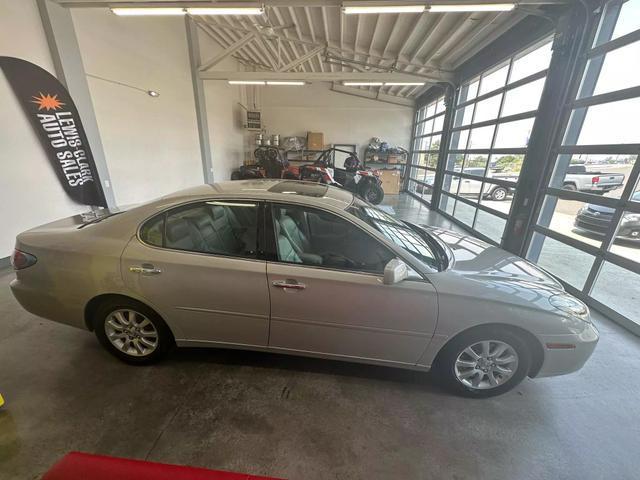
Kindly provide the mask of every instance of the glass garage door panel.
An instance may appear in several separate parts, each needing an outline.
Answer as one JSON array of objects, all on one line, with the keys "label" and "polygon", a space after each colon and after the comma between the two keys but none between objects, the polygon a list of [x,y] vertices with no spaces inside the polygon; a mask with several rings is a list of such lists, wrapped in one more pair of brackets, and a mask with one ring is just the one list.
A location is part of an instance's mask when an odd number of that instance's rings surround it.
[{"label": "glass garage door panel", "polygon": [[479,209],[477,213],[476,221],[474,225],[474,229],[499,244],[501,242],[506,224],[506,220]]},{"label": "glass garage door panel", "polygon": [[588,68],[593,64],[603,62],[599,76],[593,94],[597,95],[640,85],[640,75],[632,74],[632,70],[630,70],[629,59],[640,59],[640,41],[639,41],[596,57],[590,60]]},{"label": "glass garage door panel", "polygon": [[629,119],[635,119],[640,109],[640,97],[575,109],[572,116],[580,115],[582,109],[587,108],[586,116],[576,145],[634,144],[640,142],[640,131],[637,126],[637,122]]},{"label": "glass garage door panel", "polygon": [[613,218],[613,209],[595,204],[565,199],[553,196],[547,196],[543,205],[538,224],[565,236],[596,247],[601,247],[602,239],[609,229]]},{"label": "glass garage door panel", "polygon": [[541,267],[575,287],[576,289],[581,290],[585,283],[595,259],[593,256],[575,248],[539,233],[535,233],[533,238],[532,245],[543,243],[538,260],[531,258],[531,254],[526,257],[534,261]]},{"label": "glass garage door panel", "polygon": [[444,96],[426,105],[421,107],[416,112],[416,123],[412,137],[413,152],[407,186],[407,190],[425,203],[430,204],[432,198],[433,188],[441,141],[441,132],[443,128],[445,112]]},{"label": "glass garage door panel", "polygon": [[450,215],[453,215],[455,203],[455,199],[450,196],[446,194],[443,194],[440,199],[440,203],[439,208],[443,211]]},{"label": "glass garage door panel", "polygon": [[495,154],[491,156],[489,163],[488,178],[493,178],[511,182],[516,183],[517,183],[524,160],[525,155],[516,153],[505,153],[501,154]]},{"label": "glass garage door panel", "polygon": [[[551,40],[546,39],[487,70],[462,85],[458,92],[457,106],[454,116],[454,129],[451,134],[447,154],[443,190],[456,199],[453,220],[473,230],[488,241],[495,243],[501,242],[506,221],[503,217],[510,213],[512,200],[516,189],[546,78],[546,72],[551,56]],[[447,201],[441,204],[441,210],[450,215],[451,204]],[[478,204],[487,207],[479,209]]]},{"label": "glass garage door panel", "polygon": [[640,324],[640,287],[640,275],[631,271],[608,262],[605,262],[602,266],[592,290],[591,296],[603,304],[617,311],[635,323]]},{"label": "glass garage door panel", "polygon": [[[594,46],[626,35],[640,29],[640,0],[628,0],[622,4],[611,38],[597,38],[594,42]],[[606,9],[606,13],[609,13],[609,10],[614,10],[618,8],[617,2],[611,2]]]},{"label": "glass garage door panel", "polygon": [[480,200],[481,204],[493,210],[506,214],[510,213],[513,197],[513,188],[508,188],[502,185],[494,184],[487,181],[483,186],[483,193]]},{"label": "glass garage door panel", "polygon": [[552,50],[551,49],[552,43],[548,42],[532,51],[523,55],[514,61],[509,81],[510,83],[520,80],[543,70],[547,69],[551,59]]},{"label": "glass garage door panel", "polygon": [[599,24],[590,45],[580,55],[587,59],[577,97],[563,109],[569,116],[561,145],[554,145],[561,152],[555,158],[555,166],[530,241],[528,257],[553,273],[577,290],[577,294],[605,309],[615,319],[636,332],[640,319],[640,203],[640,171],[638,167],[640,132],[637,121],[640,110],[640,79],[637,74],[640,57],[640,0],[611,0],[593,10]]},{"label": "glass garage door panel", "polygon": [[537,110],[545,82],[545,77],[538,80],[524,85],[507,92],[502,112],[502,116],[506,116],[513,115],[525,112]]},{"label": "glass garage door panel", "polygon": [[637,155],[621,154],[566,154],[558,156],[550,185],[552,187],[619,199],[632,175],[632,171],[637,159]]},{"label": "glass garage door panel", "polygon": [[640,213],[628,211],[623,211],[620,221],[616,230],[614,243],[609,247],[611,252],[634,262],[640,264]]},{"label": "glass garage door panel", "polygon": [[470,227],[473,225],[476,208],[465,203],[457,199],[454,213],[454,217],[461,222],[466,225]]}]

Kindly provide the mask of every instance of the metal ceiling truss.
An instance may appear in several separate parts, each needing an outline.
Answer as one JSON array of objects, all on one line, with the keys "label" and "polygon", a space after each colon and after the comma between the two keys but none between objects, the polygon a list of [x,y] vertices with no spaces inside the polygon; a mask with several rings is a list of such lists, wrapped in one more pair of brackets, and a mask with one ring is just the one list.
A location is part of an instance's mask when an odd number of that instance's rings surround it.
[{"label": "metal ceiling truss", "polygon": [[[341,13],[342,0],[238,0],[234,1],[192,0],[53,0],[66,7],[215,7],[264,5],[264,14],[256,16],[199,16],[191,17],[200,30],[213,39],[224,50],[201,63],[200,72],[208,72],[227,58],[234,58],[249,69],[283,73],[292,72],[313,74],[320,73],[327,74],[326,81],[333,81],[333,74],[371,74],[370,82],[380,73],[411,76],[411,81],[424,81],[426,85],[362,86],[360,90],[403,98],[416,98],[435,83],[453,83],[455,70],[467,60],[528,15],[535,15],[537,6],[549,4],[565,4],[568,0],[518,0],[516,10],[508,12],[489,12],[348,15]],[[437,0],[437,4],[492,4],[500,0]],[[382,5],[399,4],[395,0],[373,0],[365,3]],[[424,0],[426,5],[433,2]]]},{"label": "metal ceiling truss", "polygon": [[[133,6],[138,7],[201,7],[224,6],[229,3],[235,6],[242,6],[242,4],[252,5],[259,3],[267,7],[342,7],[343,0],[262,0],[257,2],[253,0],[222,1],[208,0],[93,0],[53,0],[58,4],[68,7],[78,8],[121,7]],[[499,3],[498,0],[438,0],[437,4],[441,5],[452,4],[458,5],[463,4],[492,4]],[[517,5],[543,5],[564,4],[571,3],[566,0],[518,0]],[[421,3],[420,1],[409,2],[380,0],[366,1],[366,5],[378,4],[383,5],[408,3],[412,4]],[[436,3],[424,1],[425,4]]]}]

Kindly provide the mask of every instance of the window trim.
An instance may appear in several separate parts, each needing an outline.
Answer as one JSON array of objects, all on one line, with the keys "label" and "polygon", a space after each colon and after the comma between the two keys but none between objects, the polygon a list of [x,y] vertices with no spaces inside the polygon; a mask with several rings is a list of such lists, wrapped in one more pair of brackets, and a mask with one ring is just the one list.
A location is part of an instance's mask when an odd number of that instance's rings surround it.
[{"label": "window trim", "polygon": [[[260,219],[264,219],[265,201],[260,199],[241,199],[230,197],[212,197],[210,198],[202,198],[168,206],[141,221],[136,230],[135,237],[140,244],[152,249],[213,257],[258,262],[266,262],[264,255],[264,229]],[[166,246],[166,234],[167,216],[172,210],[203,203],[211,201],[232,201],[240,203],[249,202],[258,204],[257,230],[257,250],[255,258],[240,256],[180,249]],[[144,241],[141,235],[142,228],[146,223],[159,216],[163,216],[163,246],[154,245]]]}]

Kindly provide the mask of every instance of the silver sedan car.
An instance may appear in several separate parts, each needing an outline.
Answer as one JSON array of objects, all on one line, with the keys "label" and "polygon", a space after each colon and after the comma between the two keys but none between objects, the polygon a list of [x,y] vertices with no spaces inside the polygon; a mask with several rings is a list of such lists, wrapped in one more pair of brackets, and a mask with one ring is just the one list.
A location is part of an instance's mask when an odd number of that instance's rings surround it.
[{"label": "silver sedan car", "polygon": [[529,262],[474,238],[439,229],[402,222],[341,189],[313,183],[275,180],[224,182],[192,188],[124,211],[103,211],[95,217],[75,216],[20,233],[12,259],[17,275],[10,288],[23,307],[34,315],[95,332],[101,343],[118,358],[133,363],[148,363],[159,359],[172,345],[250,349],[361,362],[421,370],[435,370],[445,385],[462,394],[480,398],[509,391],[524,378],[565,374],[581,368],[595,348],[599,336],[585,304],[567,294],[555,279]]}]

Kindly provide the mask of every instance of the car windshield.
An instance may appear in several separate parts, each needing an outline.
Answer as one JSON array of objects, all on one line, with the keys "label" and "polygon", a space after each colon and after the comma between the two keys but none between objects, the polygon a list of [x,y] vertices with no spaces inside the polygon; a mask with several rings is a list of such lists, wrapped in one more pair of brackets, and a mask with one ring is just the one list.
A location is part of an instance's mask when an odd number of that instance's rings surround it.
[{"label": "car windshield", "polygon": [[438,260],[438,256],[434,254],[434,250],[425,237],[427,235],[410,224],[402,222],[381,210],[365,202],[355,198],[353,203],[347,210],[357,217],[366,222],[378,231],[385,237],[430,267],[441,271],[441,262]]}]

